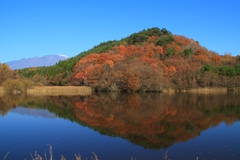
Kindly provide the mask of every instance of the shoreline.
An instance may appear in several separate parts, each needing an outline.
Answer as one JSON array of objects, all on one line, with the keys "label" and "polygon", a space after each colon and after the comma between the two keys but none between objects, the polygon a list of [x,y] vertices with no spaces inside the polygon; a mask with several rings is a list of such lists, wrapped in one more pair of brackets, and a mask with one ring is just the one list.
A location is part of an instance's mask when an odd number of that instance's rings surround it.
[{"label": "shoreline", "polygon": [[196,88],[184,89],[180,90],[172,89],[166,89],[161,92],[165,93],[201,93],[205,94],[212,93],[225,93],[225,94],[229,93],[229,89],[226,87],[206,87],[202,88]]},{"label": "shoreline", "polygon": [[[27,95],[42,96],[40,95],[53,96],[58,96],[63,95],[67,96],[76,95],[82,95],[80,96],[90,95],[92,93],[92,89],[91,87],[83,86],[35,86],[27,90]],[[4,89],[0,85],[0,96],[3,96],[5,93]]]},{"label": "shoreline", "polygon": [[[33,95],[37,96],[42,95],[47,95],[49,96],[54,95],[52,96],[69,95],[90,95],[94,92],[91,87],[85,86],[36,86],[27,90],[27,95]],[[229,89],[230,88],[224,87],[205,87],[203,88],[195,88],[178,90],[174,89],[165,89],[161,92],[164,93],[172,93],[170,94],[179,93],[191,93],[210,94],[226,94],[230,92],[233,93],[240,93],[240,87],[237,87]],[[6,93],[5,92],[2,86],[0,86],[0,96],[2,96]]]},{"label": "shoreline", "polygon": [[83,86],[36,86],[32,88],[27,90],[27,95],[90,95],[92,93],[92,89],[91,87]]},{"label": "shoreline", "polygon": [[184,92],[197,93],[226,93],[224,94],[231,93],[240,93],[240,87],[231,88],[223,87],[205,87],[203,88],[195,88],[183,90],[180,92]]}]

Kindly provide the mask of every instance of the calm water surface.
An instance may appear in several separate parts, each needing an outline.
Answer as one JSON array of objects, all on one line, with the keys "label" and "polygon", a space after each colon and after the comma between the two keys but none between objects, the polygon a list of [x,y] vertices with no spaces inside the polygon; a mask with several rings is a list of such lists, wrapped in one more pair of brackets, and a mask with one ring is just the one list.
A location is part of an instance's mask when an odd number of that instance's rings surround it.
[{"label": "calm water surface", "polygon": [[0,160],[9,152],[6,160],[27,159],[31,159],[31,156],[35,151],[42,156],[46,153],[49,156],[49,143],[53,148],[53,158],[60,159],[62,154],[68,159],[74,159],[74,154],[80,154],[83,159],[94,157],[92,152],[95,152],[100,160],[130,160],[132,156],[138,160],[149,160],[154,159],[163,160],[167,153],[168,159],[175,160],[183,159],[194,160],[198,157],[199,160],[211,160],[215,159],[220,160],[240,160],[240,121],[240,99],[239,95],[210,95],[188,94],[176,94],[172,95],[155,93],[128,94],[116,93],[98,93],[88,96],[64,96],[38,97],[22,96],[0,97]]}]

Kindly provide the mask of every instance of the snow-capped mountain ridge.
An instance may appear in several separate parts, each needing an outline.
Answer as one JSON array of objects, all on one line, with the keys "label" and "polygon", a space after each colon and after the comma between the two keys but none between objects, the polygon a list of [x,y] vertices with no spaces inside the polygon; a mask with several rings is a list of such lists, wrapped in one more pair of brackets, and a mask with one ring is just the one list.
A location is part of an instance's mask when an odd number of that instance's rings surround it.
[{"label": "snow-capped mountain ridge", "polygon": [[41,56],[30,58],[23,58],[19,60],[16,60],[8,62],[7,63],[12,70],[19,69],[27,68],[32,67],[49,66],[54,65],[58,62],[62,60],[65,60],[69,58],[68,56],[61,54],[59,55],[51,55]]}]

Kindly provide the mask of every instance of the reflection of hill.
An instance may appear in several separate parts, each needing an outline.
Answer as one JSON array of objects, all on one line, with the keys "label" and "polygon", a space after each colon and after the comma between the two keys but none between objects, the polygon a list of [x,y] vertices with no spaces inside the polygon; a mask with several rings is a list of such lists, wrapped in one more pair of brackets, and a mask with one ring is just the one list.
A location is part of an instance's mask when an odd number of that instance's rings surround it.
[{"label": "reflection of hill", "polygon": [[[23,97],[13,101],[6,97],[0,100],[1,105],[0,109],[2,113],[6,114],[11,108],[20,105],[29,108],[37,108],[46,109],[60,117],[68,119],[77,122],[82,125],[90,127],[104,135],[117,136],[124,138],[138,145],[148,148],[157,149],[167,147],[177,142],[186,141],[199,135],[202,131],[218,124],[223,121],[227,123],[232,123],[240,118],[240,102],[239,95],[208,95],[186,94],[180,94],[170,95],[155,93],[135,93],[131,94],[115,93],[102,93],[84,97],[83,96],[59,97],[54,96],[50,97]],[[7,98],[9,103],[10,101],[15,103],[7,105]]]},{"label": "reflection of hill", "polygon": [[176,142],[185,141],[200,135],[201,131],[218,124],[223,121],[228,123],[232,123],[240,118],[240,101],[237,97],[225,95],[217,95],[219,96],[184,94],[171,96],[162,94],[156,94],[145,93],[141,94],[120,94],[115,96],[99,94],[84,99],[81,101],[76,101],[75,106],[74,113],[81,121],[86,123],[92,127],[106,128],[106,129],[111,131],[115,135],[120,136],[129,140],[132,142],[147,148],[160,148],[169,146]]}]

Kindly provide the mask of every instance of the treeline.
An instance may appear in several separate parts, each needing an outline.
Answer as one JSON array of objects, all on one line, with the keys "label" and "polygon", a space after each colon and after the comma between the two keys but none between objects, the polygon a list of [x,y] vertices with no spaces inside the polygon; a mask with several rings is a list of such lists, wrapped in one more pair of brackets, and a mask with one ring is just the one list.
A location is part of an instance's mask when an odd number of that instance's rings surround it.
[{"label": "treeline", "polygon": [[45,85],[56,85],[60,86],[69,85],[85,85],[90,86],[97,90],[106,91],[161,91],[164,89],[171,88],[179,90],[200,87],[226,87],[230,88],[239,87],[240,77],[239,73],[240,59],[239,55],[235,57],[228,53],[220,55],[203,47],[196,41],[183,36],[175,35],[165,29],[151,28],[131,35],[120,40],[114,40],[101,43],[89,50],[81,53],[74,57],[60,62],[53,66],[48,67],[32,68],[18,70],[18,74],[22,77],[27,77],[32,79]]}]

